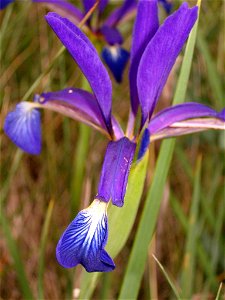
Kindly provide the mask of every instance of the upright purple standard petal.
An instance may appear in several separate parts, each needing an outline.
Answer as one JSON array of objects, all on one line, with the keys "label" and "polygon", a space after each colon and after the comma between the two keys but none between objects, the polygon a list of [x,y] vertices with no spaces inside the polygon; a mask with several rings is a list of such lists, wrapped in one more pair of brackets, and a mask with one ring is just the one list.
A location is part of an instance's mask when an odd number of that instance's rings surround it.
[{"label": "upright purple standard petal", "polygon": [[7,136],[20,148],[24,151],[33,154],[39,154],[41,150],[41,135],[40,112],[33,107],[32,103],[28,102],[22,102],[17,104],[15,110],[9,113],[6,117],[4,125],[4,130]]},{"label": "upright purple standard petal", "polygon": [[76,24],[77,23],[81,21],[83,17],[83,14],[77,7],[65,0],[32,0],[32,2],[42,3],[49,7],[51,9],[65,17],[69,19]]},{"label": "upright purple standard petal", "polygon": [[106,244],[108,236],[108,228],[106,210],[107,204],[98,200],[94,200],[90,207],[81,211],[67,228],[60,239],[57,246],[56,255],[58,261],[64,268],[72,268],[79,264],[83,265],[87,272],[106,272],[111,271],[115,268],[115,264],[104,248]]},{"label": "upright purple standard petal", "polygon": [[147,45],[158,29],[159,25],[158,17],[157,0],[148,0],[146,1],[140,0],[138,6],[136,19],[133,31],[132,45],[131,52],[131,60],[129,76],[130,82],[130,96],[132,110],[135,116],[138,109],[139,102],[138,98],[137,85],[137,73],[140,60],[143,53]]},{"label": "upright purple standard petal", "polygon": [[130,167],[134,156],[136,145],[125,137],[118,141],[109,143],[107,148],[103,165],[99,184],[98,189],[98,193],[96,196],[96,198],[106,202],[112,200],[112,203],[117,206],[123,206],[124,200],[127,184]]},{"label": "upright purple standard petal", "polygon": [[139,65],[137,79],[138,93],[142,111],[142,125],[149,118],[151,117],[159,97],[165,84],[169,74],[174,64],[176,59],[182,48],[197,18],[198,7],[195,7],[189,10],[187,3],[183,3],[179,9],[172,15],[166,19],[162,26],[161,26],[147,46],[144,52]]},{"label": "upright purple standard petal", "polygon": [[122,77],[123,73],[128,61],[129,57],[129,52],[121,47],[119,46],[107,46],[103,48],[102,53],[102,57],[105,62],[113,74],[115,79],[119,84],[122,80]]},{"label": "upright purple standard petal", "polygon": [[77,63],[88,80],[96,97],[103,115],[109,131],[111,131],[111,111],[112,91],[112,87],[110,79],[107,71],[99,58],[98,54],[94,47],[88,39],[82,32],[81,30],[68,20],[54,13],[49,13],[46,17],[47,21],[58,37],[70,53]]},{"label": "upright purple standard petal", "polygon": [[186,102],[188,103],[184,103],[173,106],[165,109],[156,114],[152,119],[149,124],[148,128],[151,134],[154,134],[163,129],[173,124],[174,123],[194,118],[205,117],[213,117],[220,118],[220,113],[217,112],[211,108],[205,105],[198,103],[190,102]]}]

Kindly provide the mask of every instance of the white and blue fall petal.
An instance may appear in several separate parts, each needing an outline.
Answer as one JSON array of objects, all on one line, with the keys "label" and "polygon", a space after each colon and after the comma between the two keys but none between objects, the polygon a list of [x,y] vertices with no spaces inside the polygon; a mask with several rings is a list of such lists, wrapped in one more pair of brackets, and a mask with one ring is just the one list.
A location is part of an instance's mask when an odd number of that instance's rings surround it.
[{"label": "white and blue fall petal", "polygon": [[41,151],[41,122],[40,113],[38,109],[34,108],[34,104],[29,102],[22,102],[17,104],[15,110],[9,113],[6,117],[4,125],[4,130],[7,136],[20,148],[24,151],[33,154],[39,154]]},{"label": "white and blue fall petal", "polygon": [[106,210],[108,204],[99,200],[94,200],[92,204],[88,208],[81,211],[67,228],[59,240],[56,250],[56,256],[59,263],[66,268],[72,268],[79,264],[83,265],[87,272],[106,272],[111,271],[116,267],[112,259],[104,249],[108,236],[108,228]]}]

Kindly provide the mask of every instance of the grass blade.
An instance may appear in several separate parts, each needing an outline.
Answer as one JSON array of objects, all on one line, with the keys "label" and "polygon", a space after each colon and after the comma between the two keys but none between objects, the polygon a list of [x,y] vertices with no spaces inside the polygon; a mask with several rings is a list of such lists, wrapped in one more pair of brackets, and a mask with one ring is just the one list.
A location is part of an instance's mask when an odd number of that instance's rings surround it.
[{"label": "grass blade", "polygon": [[180,300],[181,299],[177,290],[177,289],[172,280],[161,263],[159,261],[154,254],[152,255],[153,257],[157,263],[159,267],[163,273],[169,284],[173,291],[175,296],[176,296],[176,298]]},{"label": "grass blade", "polygon": [[214,100],[219,110],[225,104],[224,101],[224,96],[221,79],[216,69],[215,62],[214,62],[209,50],[208,46],[201,32],[198,33],[197,45],[205,61],[207,69],[208,80],[210,85],[213,92],[212,95],[214,96]]},{"label": "grass blade", "polygon": [[82,185],[84,177],[85,171],[85,167],[88,150],[90,133],[90,128],[83,124],[79,124],[79,135],[76,147],[76,151],[74,155],[73,170],[73,172],[71,182],[71,213],[73,217],[76,212],[77,212],[79,208],[80,200],[82,189]]},{"label": "grass blade", "polygon": [[186,240],[186,247],[184,259],[183,270],[181,278],[181,282],[182,294],[183,298],[191,298],[193,291],[194,281],[195,271],[194,273],[196,258],[196,248],[197,240],[199,233],[198,214],[199,210],[200,198],[200,183],[201,163],[201,159],[198,159],[195,178],[194,183],[194,189],[191,208],[190,213],[188,228]]},{"label": "grass blade", "polygon": [[24,299],[34,299],[25,271],[23,263],[21,257],[19,253],[19,249],[12,235],[9,224],[7,219],[4,215],[3,211],[1,211],[0,216],[0,221],[9,251],[13,260],[15,270],[17,275],[17,279],[21,288],[21,291]]},{"label": "grass blade", "polygon": [[[205,251],[202,244],[199,239],[197,243],[197,251],[198,259],[199,263],[204,271],[205,275],[206,273],[207,280],[213,288],[217,288],[217,281],[215,277],[214,276],[213,268],[209,265],[210,258]],[[173,210],[177,218],[181,224],[186,234],[187,234],[188,228],[188,220],[185,214],[184,213],[182,208],[178,200],[175,196],[176,195],[171,194],[170,197],[170,203]]]},{"label": "grass blade", "polygon": [[40,251],[39,258],[38,277],[38,298],[40,299],[44,299],[44,294],[43,281],[45,262],[44,257],[45,253],[46,245],[48,238],[49,229],[54,205],[54,200],[51,200],[49,203],[43,227],[41,238]]},{"label": "grass blade", "polygon": [[223,284],[221,281],[216,297],[215,300],[220,300],[221,299],[221,295]]},{"label": "grass blade", "polygon": [[[171,140],[163,141],[158,158],[152,183],[148,193],[135,239],[129,259],[128,264],[124,278],[119,296],[119,299],[137,299],[139,288],[144,271],[148,248],[150,242],[154,231],[160,206],[163,191],[170,165],[175,144],[175,139]],[[188,39],[183,61],[174,97],[173,104],[184,102],[184,100],[188,82],[196,39],[198,23],[197,21]],[[200,0],[199,2],[198,1],[200,7]]]}]

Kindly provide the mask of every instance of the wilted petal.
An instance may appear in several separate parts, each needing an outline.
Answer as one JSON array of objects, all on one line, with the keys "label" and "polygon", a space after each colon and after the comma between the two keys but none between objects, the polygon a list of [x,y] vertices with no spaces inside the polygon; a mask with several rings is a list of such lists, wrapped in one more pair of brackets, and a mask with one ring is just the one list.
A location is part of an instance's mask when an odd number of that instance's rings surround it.
[{"label": "wilted petal", "polygon": [[127,63],[129,58],[129,52],[119,46],[107,46],[103,48],[102,53],[102,57],[105,62],[113,74],[117,82],[120,83],[122,80],[122,76]]},{"label": "wilted petal", "polygon": [[220,113],[217,112],[211,108],[205,105],[197,103],[191,102],[187,103],[185,103],[173,106],[165,109],[161,111],[153,117],[149,124],[148,128],[149,128],[151,134],[154,134],[163,129],[173,124],[173,123],[193,118],[204,117],[216,117],[220,118]]},{"label": "wilted petal", "polygon": [[90,207],[81,211],[67,228],[60,239],[57,246],[56,252],[57,260],[63,267],[68,268],[74,267],[78,264],[82,264],[87,272],[106,272],[111,271],[115,268],[115,264],[104,248],[106,244],[108,236],[108,228],[106,210],[107,204],[98,200],[94,200]]},{"label": "wilted petal", "polygon": [[132,112],[136,115],[138,108],[139,102],[138,98],[137,85],[137,73],[140,60],[143,53],[148,43],[157,31],[159,24],[158,17],[157,0],[140,0],[138,6],[136,19],[133,32],[132,44],[131,53],[131,60],[129,76],[130,82],[130,93]]},{"label": "wilted petal", "polygon": [[76,24],[79,23],[82,19],[83,18],[83,14],[77,7],[65,0],[32,0],[32,2],[42,3],[48,7],[55,12],[56,12],[69,19]]},{"label": "wilted petal", "polygon": [[198,118],[200,119],[195,119],[187,120],[180,122],[173,123],[172,125],[161,130],[151,136],[151,141],[152,141],[160,139],[167,138],[184,135],[203,131],[210,129],[221,130],[225,130],[225,124],[224,120],[215,118],[204,118],[206,119]]},{"label": "wilted petal", "polygon": [[42,93],[37,101],[45,107],[42,107],[56,111],[79,121],[81,121],[91,126],[97,127],[97,129],[101,129],[107,131],[106,125],[97,101],[93,94],[83,90],[79,89],[72,88],[68,88],[63,90],[54,92]]},{"label": "wilted petal", "polygon": [[101,200],[107,202],[111,200],[114,205],[119,206],[123,206],[124,200],[127,184],[130,167],[134,156],[136,146],[135,143],[131,142],[128,138],[124,137],[118,141],[109,143],[107,148],[103,165],[99,184],[98,189],[98,193],[95,197]]},{"label": "wilted petal", "polygon": [[3,9],[11,3],[15,1],[16,0],[0,0],[0,9]]},{"label": "wilted petal", "polygon": [[139,65],[137,79],[138,93],[142,111],[142,123],[143,125],[147,118],[151,116],[170,72],[174,64],[176,59],[182,48],[197,18],[198,7],[195,7],[189,10],[187,3],[183,3],[180,8],[176,12],[166,19],[162,26],[158,30],[147,46],[143,54]]},{"label": "wilted petal", "polygon": [[136,0],[125,0],[123,4],[119,7],[114,10],[106,20],[104,23],[106,25],[110,27],[114,27],[114,26],[118,25],[118,23],[122,21],[128,14],[135,10],[136,6]]},{"label": "wilted petal", "polygon": [[17,104],[15,110],[9,113],[6,117],[4,125],[4,130],[7,136],[20,148],[24,151],[33,154],[39,154],[41,150],[41,133],[40,112],[36,109],[35,109],[33,104],[28,102],[22,102]]},{"label": "wilted petal", "polygon": [[115,28],[113,28],[105,25],[101,27],[100,31],[103,35],[105,39],[109,45],[120,44],[122,44],[123,40],[123,39],[119,31]]},{"label": "wilted petal", "polygon": [[100,59],[94,47],[88,39],[82,32],[81,30],[68,20],[59,16],[55,13],[47,13],[46,19],[49,24],[64,45],[70,53],[77,63],[88,80],[96,97],[103,115],[107,124],[107,128],[111,131],[111,111],[112,91],[112,87],[110,79],[108,73]]}]

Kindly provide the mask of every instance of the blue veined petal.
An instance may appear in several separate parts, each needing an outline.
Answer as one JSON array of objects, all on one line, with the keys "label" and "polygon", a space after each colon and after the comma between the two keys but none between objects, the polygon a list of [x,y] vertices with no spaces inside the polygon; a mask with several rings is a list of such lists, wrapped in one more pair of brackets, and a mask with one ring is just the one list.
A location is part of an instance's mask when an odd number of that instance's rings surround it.
[{"label": "blue veined petal", "polygon": [[129,58],[129,52],[119,46],[117,46],[113,45],[115,46],[110,46],[104,47],[102,53],[102,57],[105,62],[113,74],[117,82],[119,83],[123,80],[122,79],[123,72],[125,68]]},{"label": "blue veined petal", "polygon": [[108,233],[108,228],[106,211],[107,205],[106,203],[99,200],[94,200],[92,204],[88,208],[81,211],[66,229],[58,243],[56,251],[57,260],[63,267],[68,268],[74,267],[78,264],[83,265],[87,272],[106,272],[111,271],[116,267],[112,259],[104,249],[107,241]]},{"label": "blue veined petal", "polygon": [[6,117],[4,125],[4,130],[7,136],[20,148],[24,151],[33,154],[39,154],[41,150],[41,129],[40,112],[35,108],[33,103],[26,102],[22,102],[17,104],[15,110],[9,113]]}]

